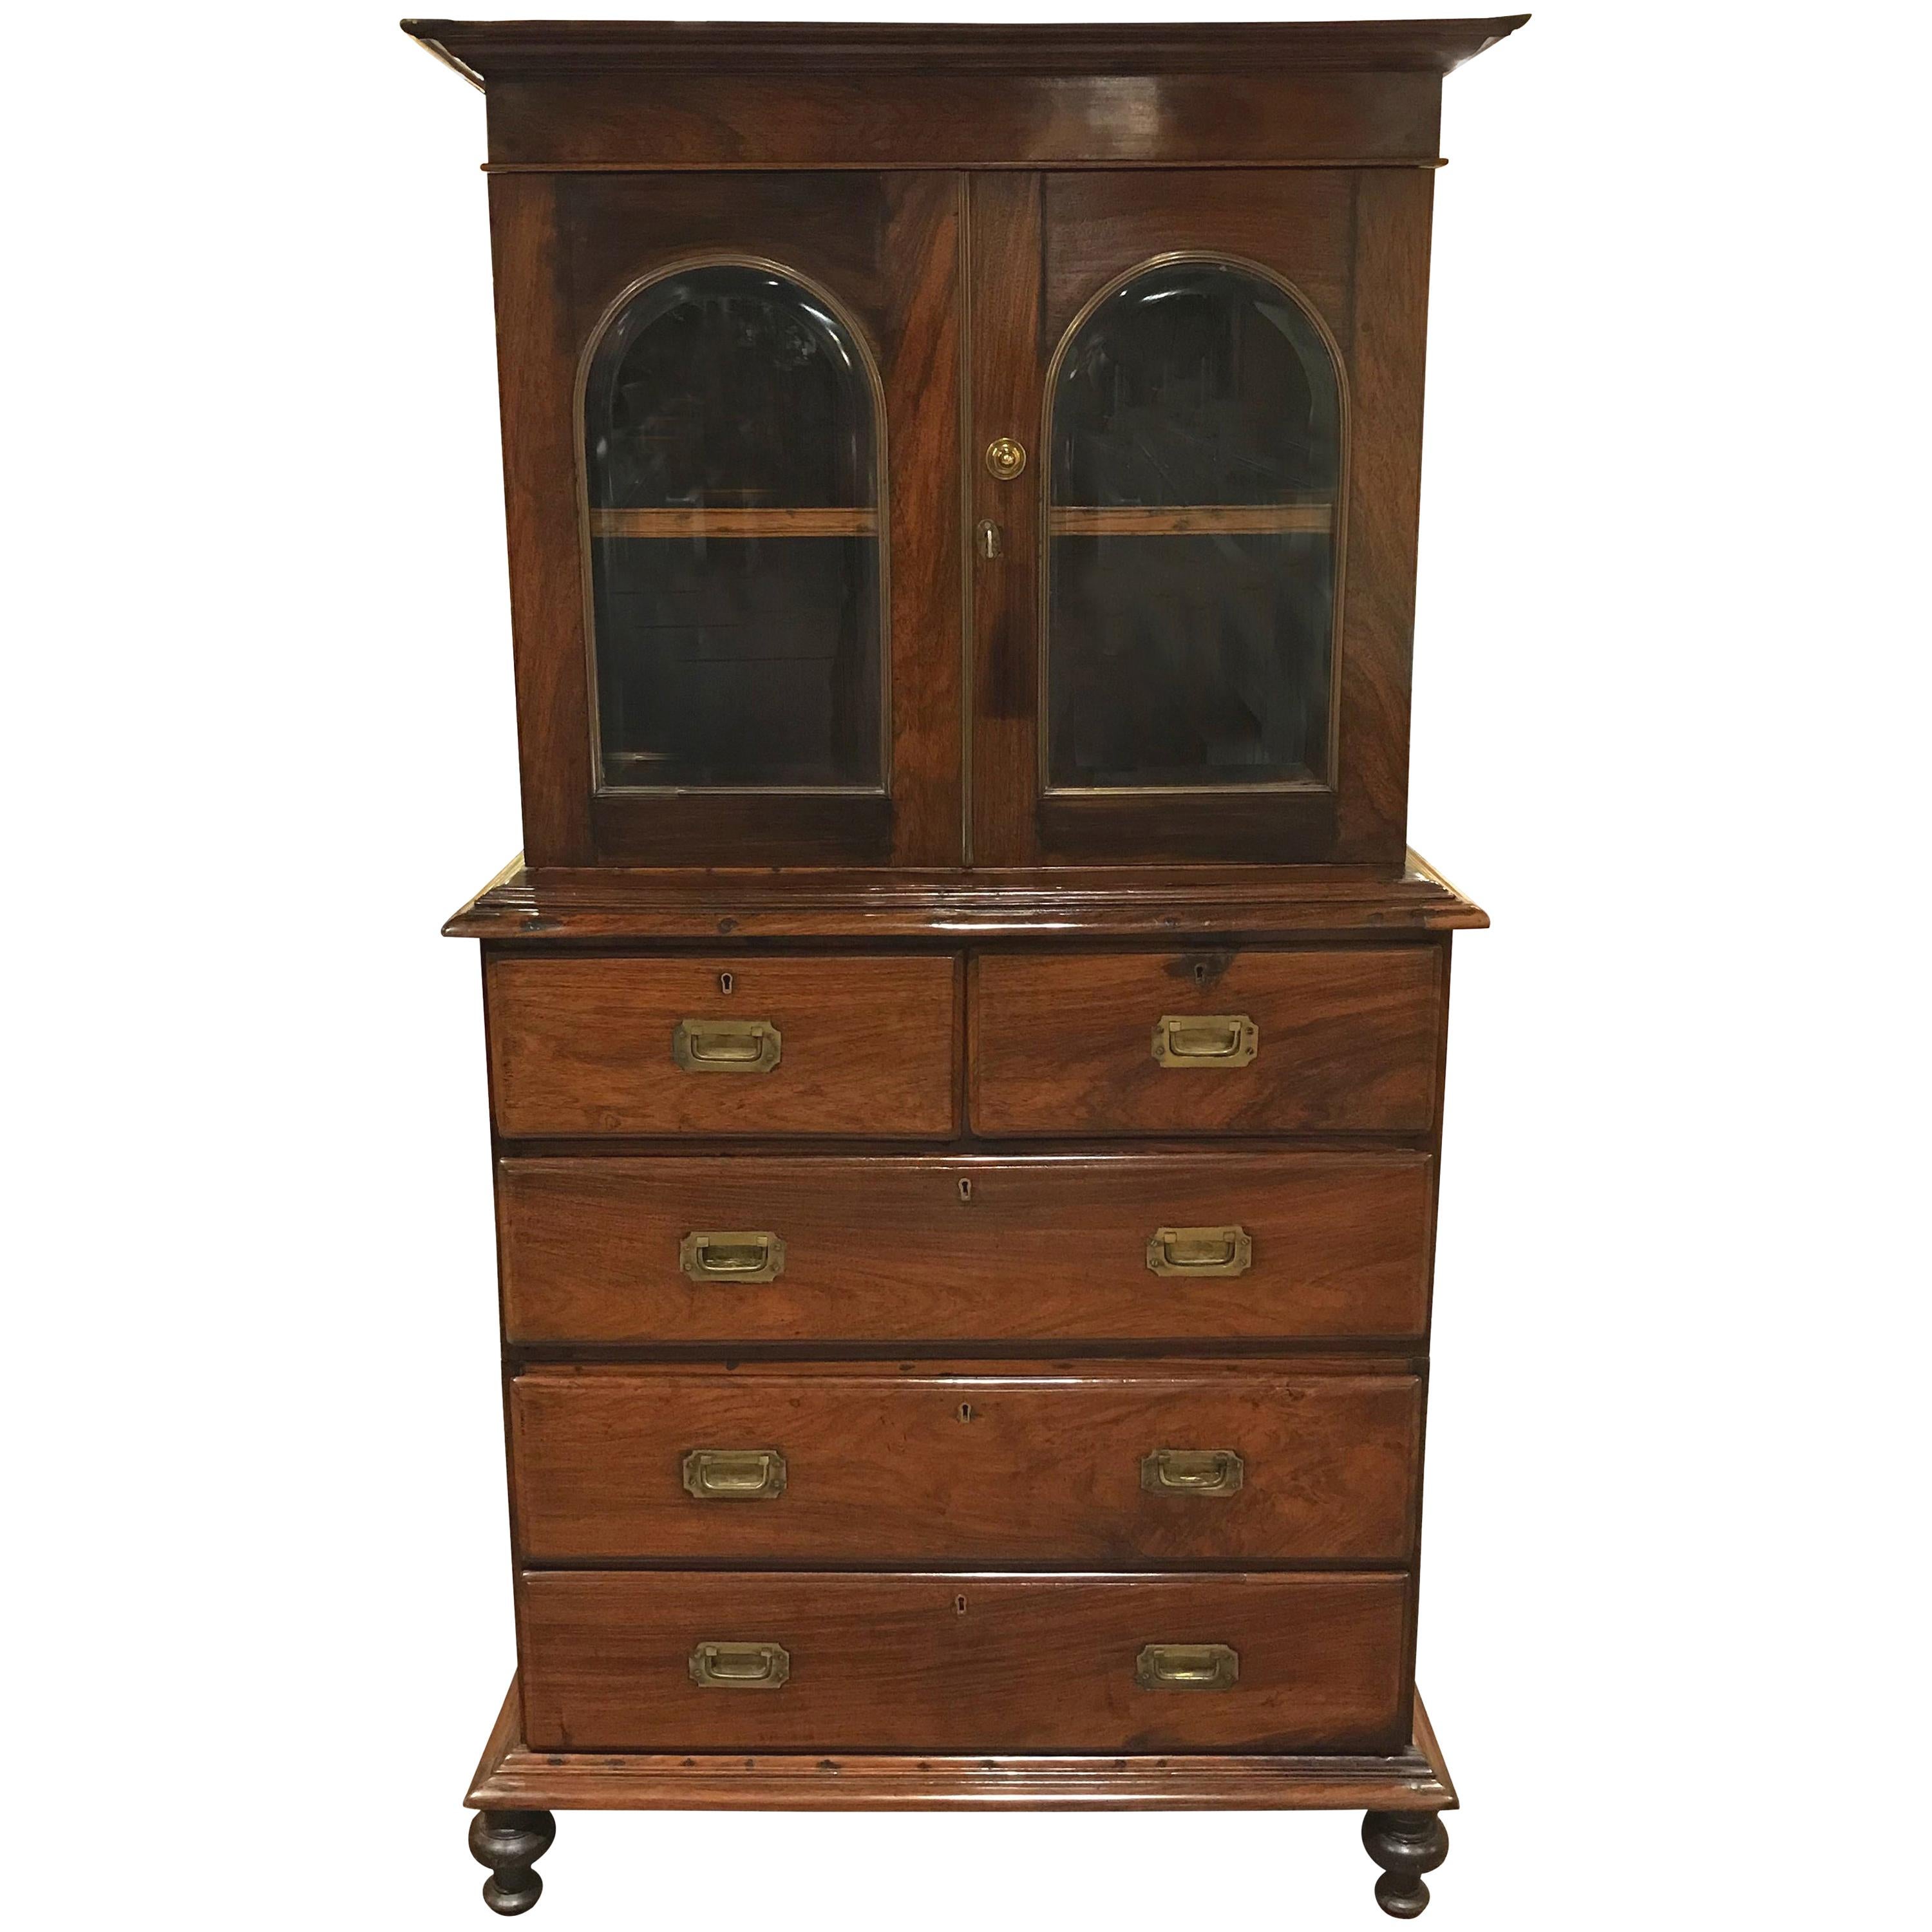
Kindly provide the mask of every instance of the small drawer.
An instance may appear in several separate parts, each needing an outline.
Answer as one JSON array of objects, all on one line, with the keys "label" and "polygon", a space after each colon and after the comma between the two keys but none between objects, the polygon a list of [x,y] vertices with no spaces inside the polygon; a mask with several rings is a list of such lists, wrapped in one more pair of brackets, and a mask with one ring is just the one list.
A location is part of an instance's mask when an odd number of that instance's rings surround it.
[{"label": "small drawer", "polygon": [[815,1135],[946,1138],[957,1130],[958,962],[949,956],[532,958],[495,956],[484,967],[494,1105],[498,1131],[507,1137],[692,1135]]},{"label": "small drawer", "polygon": [[498,1163],[496,1194],[505,1323],[512,1341],[543,1343],[1154,1341],[1418,1337],[1426,1330],[1433,1189],[1431,1157],[1409,1150],[1262,1153],[1222,1148],[1208,1154],[951,1156],[516,1157]]},{"label": "small drawer", "polygon": [[1410,1580],[1401,1573],[1123,1576],[598,1571],[527,1573],[521,1578],[520,1654],[525,1737],[532,1750],[634,1751],[1393,1751],[1406,1742],[1406,1651]]},{"label": "small drawer", "polygon": [[1405,1563],[1412,1557],[1421,1411],[1420,1384],[1414,1375],[1209,1364],[994,1373],[809,1365],[538,1368],[512,1383],[513,1475],[520,1554],[532,1563],[636,1560],[862,1564],[1243,1564],[1304,1561]]},{"label": "small drawer", "polygon": [[1434,1122],[1442,1040],[1444,980],[1440,949],[1429,945],[1207,954],[982,955],[974,961],[969,1014],[970,1112],[974,1131],[988,1136],[1103,1135],[1429,1131]]}]

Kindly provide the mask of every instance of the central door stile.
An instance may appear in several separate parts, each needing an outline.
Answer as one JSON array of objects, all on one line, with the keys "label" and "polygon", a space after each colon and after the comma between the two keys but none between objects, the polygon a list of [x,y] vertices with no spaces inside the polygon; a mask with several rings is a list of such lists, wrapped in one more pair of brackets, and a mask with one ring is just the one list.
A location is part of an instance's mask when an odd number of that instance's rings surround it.
[{"label": "central door stile", "polygon": [[1026,866],[1038,858],[1035,777],[1040,460],[1035,449],[1042,418],[1040,318],[1042,279],[1042,178],[1037,172],[999,172],[970,176],[966,384],[969,400],[962,453],[969,542],[966,558],[972,662],[967,700],[970,719],[969,854],[973,864],[987,867]]}]

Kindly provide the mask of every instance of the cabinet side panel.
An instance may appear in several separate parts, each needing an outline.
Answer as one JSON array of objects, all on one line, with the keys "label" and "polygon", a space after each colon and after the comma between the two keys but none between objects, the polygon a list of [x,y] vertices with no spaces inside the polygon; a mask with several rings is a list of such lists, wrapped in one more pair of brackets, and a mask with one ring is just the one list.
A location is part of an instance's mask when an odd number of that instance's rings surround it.
[{"label": "cabinet side panel", "polygon": [[1356,176],[1356,255],[1349,358],[1353,385],[1352,436],[1341,659],[1341,753],[1338,770],[1338,860],[1374,864],[1399,864],[1405,850],[1414,593],[1420,490],[1427,287],[1433,176],[1424,171],[1363,171]]},{"label": "cabinet side panel", "polygon": [[584,865],[592,858],[589,809],[591,784],[586,662],[575,494],[557,483],[574,475],[572,391],[574,373],[560,300],[555,184],[548,176],[493,176],[490,195],[525,850],[532,866]]}]

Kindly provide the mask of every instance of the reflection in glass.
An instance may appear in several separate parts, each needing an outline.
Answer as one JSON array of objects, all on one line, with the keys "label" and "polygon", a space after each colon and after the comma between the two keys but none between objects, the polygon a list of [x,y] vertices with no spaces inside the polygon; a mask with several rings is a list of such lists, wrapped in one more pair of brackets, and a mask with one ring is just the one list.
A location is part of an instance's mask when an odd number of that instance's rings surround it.
[{"label": "reflection in glass", "polygon": [[878,435],[872,374],[852,334],[821,298],[774,271],[746,264],[696,266],[646,286],[613,319],[596,348],[586,381],[584,415],[602,785],[606,789],[700,787],[878,789],[883,783],[882,638]]},{"label": "reflection in glass", "polygon": [[1327,782],[1342,428],[1339,381],[1329,346],[1298,300],[1264,275],[1230,265],[1188,260],[1150,267],[1102,299],[1064,350],[1052,383],[1050,435],[1045,758],[1051,789],[1221,786]]}]

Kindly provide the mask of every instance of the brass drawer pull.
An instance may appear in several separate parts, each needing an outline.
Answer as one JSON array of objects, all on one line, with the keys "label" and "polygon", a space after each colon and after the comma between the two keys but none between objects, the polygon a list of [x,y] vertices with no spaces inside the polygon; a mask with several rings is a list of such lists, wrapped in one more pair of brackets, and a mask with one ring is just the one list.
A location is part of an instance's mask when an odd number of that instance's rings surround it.
[{"label": "brass drawer pull", "polygon": [[766,1282],[775,1280],[783,1272],[786,1252],[784,1242],[772,1232],[695,1232],[684,1237],[680,1244],[680,1264],[683,1273],[694,1282]]},{"label": "brass drawer pull", "polygon": [[788,1681],[790,1666],[790,1654],[779,1644],[704,1642],[696,1646],[688,1659],[688,1674],[693,1684],[702,1688],[760,1690],[778,1690]]},{"label": "brass drawer pull", "polygon": [[686,1455],[682,1465],[683,1486],[693,1497],[703,1500],[747,1500],[775,1498],[784,1494],[787,1480],[786,1459],[779,1450],[694,1449]]},{"label": "brass drawer pull", "polygon": [[1159,1449],[1144,1457],[1141,1467],[1142,1490],[1151,1493],[1220,1496],[1238,1492],[1244,1480],[1244,1460],[1232,1450],[1198,1450]]},{"label": "brass drawer pull", "polygon": [[1136,1664],[1136,1682],[1142,1688],[1154,1690],[1226,1690],[1234,1687],[1239,1676],[1238,1654],[1232,1646],[1222,1644],[1150,1644],[1141,1650]]},{"label": "brass drawer pull", "polygon": [[1153,1056],[1162,1067],[1224,1069],[1249,1066],[1258,1053],[1258,1029],[1255,1022],[1246,1014],[1214,1016],[1166,1015],[1156,1023],[1153,1033]]},{"label": "brass drawer pull", "polygon": [[1213,1278],[1236,1276],[1246,1273],[1252,1263],[1252,1239],[1244,1227],[1235,1226],[1157,1228],[1146,1245],[1146,1265],[1159,1276]]},{"label": "brass drawer pull", "polygon": [[680,1020],[674,1030],[671,1054],[676,1064],[686,1071],[711,1072],[767,1072],[778,1066],[782,1054],[781,1030],[768,1020],[713,1020],[686,1017]]}]

